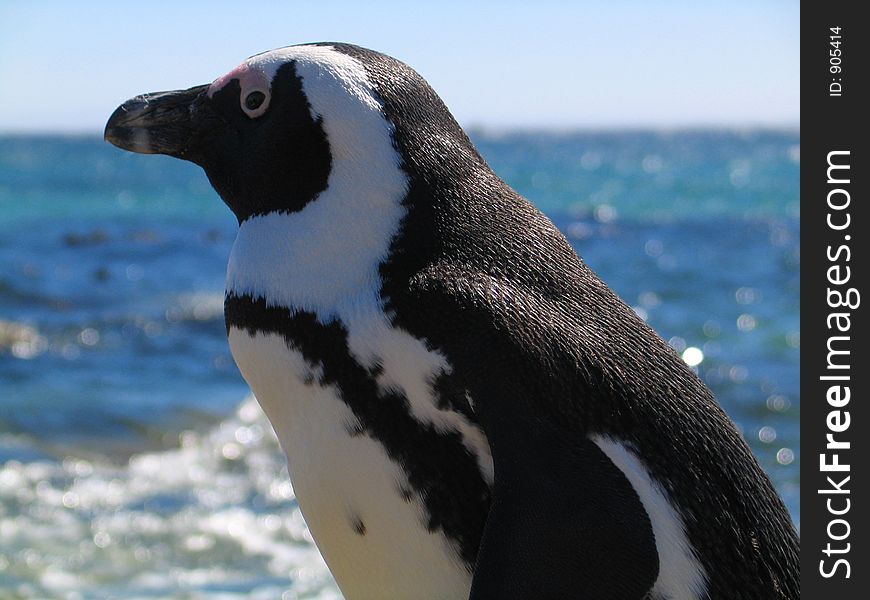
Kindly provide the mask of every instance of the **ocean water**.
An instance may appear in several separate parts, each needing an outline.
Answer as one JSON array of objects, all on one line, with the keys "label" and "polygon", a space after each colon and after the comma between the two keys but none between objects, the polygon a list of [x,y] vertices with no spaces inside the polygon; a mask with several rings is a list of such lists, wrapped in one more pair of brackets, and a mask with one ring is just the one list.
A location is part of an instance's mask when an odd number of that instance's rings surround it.
[{"label": "ocean water", "polygon": [[[0,598],[331,598],[340,597],[303,524],[275,437],[235,367],[228,350],[222,316],[224,268],[237,225],[196,166],[166,158],[122,153],[95,137],[0,137]],[[799,523],[799,132],[751,131],[512,133],[475,132],[472,136],[496,172],[550,216],[592,268],[695,367],[739,426]]]}]

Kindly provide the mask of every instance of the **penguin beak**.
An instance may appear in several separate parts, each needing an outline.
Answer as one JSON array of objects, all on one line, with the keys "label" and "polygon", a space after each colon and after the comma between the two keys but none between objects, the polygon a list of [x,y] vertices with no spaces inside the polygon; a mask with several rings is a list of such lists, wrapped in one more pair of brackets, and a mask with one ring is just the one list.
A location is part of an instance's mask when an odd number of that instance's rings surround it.
[{"label": "penguin beak", "polygon": [[206,94],[208,84],[184,90],[152,93],[137,96],[125,102],[115,110],[109,119],[104,132],[104,139],[121,149],[144,154],[164,154],[179,158],[195,161],[195,156],[191,154],[202,134],[216,117],[208,105]]}]

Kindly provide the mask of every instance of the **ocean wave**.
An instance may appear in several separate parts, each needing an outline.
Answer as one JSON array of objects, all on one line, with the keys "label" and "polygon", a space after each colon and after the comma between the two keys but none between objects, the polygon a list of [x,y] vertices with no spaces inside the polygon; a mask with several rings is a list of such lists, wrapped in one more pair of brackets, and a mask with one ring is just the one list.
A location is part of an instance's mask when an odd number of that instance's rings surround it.
[{"label": "ocean wave", "polygon": [[[38,460],[31,462],[7,461],[0,469],[0,595],[77,598],[119,596],[126,598],[341,598],[307,530],[290,485],[284,459],[271,428],[252,396],[240,405],[233,416],[203,435],[189,430],[181,434],[179,447],[167,451],[137,454],[122,467],[71,456],[62,461]],[[26,438],[0,435],[0,446],[25,445]]]}]

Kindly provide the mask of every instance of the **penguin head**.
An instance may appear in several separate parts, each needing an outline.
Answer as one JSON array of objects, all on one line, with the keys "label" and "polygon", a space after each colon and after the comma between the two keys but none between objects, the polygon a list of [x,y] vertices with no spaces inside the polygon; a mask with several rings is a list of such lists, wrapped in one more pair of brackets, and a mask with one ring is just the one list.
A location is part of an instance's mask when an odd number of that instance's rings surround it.
[{"label": "penguin head", "polygon": [[398,171],[402,163],[393,136],[394,125],[386,115],[380,91],[358,58],[362,56],[376,69],[387,72],[391,85],[424,114],[429,114],[426,104],[437,103],[438,113],[447,110],[422,77],[399,61],[365,49],[341,44],[318,44],[287,47],[255,55],[210,84],[177,91],[144,94],[126,101],[110,116],[104,138],[122,149],[140,153],[159,153],[191,161],[201,166],[219,195],[242,223],[252,216],[278,212],[299,212],[331,186],[364,187],[376,195],[378,184],[395,188],[395,182],[383,181],[385,171]]}]

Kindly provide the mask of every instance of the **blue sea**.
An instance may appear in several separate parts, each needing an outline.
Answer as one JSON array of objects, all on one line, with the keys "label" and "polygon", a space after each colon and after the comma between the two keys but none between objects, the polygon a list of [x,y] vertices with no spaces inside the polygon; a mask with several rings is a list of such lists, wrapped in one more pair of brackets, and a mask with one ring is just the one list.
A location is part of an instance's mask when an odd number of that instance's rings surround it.
[{"label": "blue sea", "polygon": [[[232,361],[226,341],[222,313],[224,271],[237,224],[196,166],[166,158],[122,153],[95,137],[0,137],[0,598],[335,598],[340,596],[305,527],[275,438]],[[694,366],[738,425],[799,523],[799,236],[799,131],[473,132],[472,137],[497,174],[550,215],[588,264]]]}]

